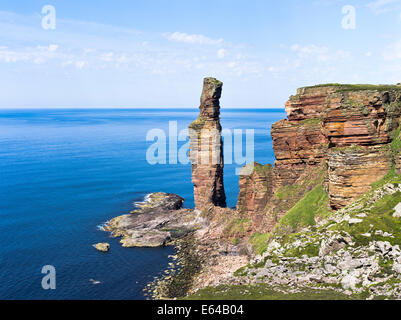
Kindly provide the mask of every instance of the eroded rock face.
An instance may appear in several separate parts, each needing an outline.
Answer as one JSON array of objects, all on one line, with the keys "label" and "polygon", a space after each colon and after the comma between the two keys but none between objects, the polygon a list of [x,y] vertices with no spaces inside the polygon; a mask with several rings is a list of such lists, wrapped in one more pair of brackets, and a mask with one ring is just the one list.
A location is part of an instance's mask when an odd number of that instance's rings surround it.
[{"label": "eroded rock face", "polygon": [[398,90],[372,90],[352,91],[341,91],[328,96],[328,108],[323,120],[325,133],[333,147],[341,147],[354,145],[367,146],[385,144],[391,142],[391,134],[398,125],[398,119],[400,116],[400,110],[399,105],[401,94]]},{"label": "eroded rock face", "polygon": [[[326,177],[323,185],[329,196],[329,205],[334,209],[342,208],[370,189],[372,183],[382,178],[394,165],[397,172],[401,172],[401,157],[390,153],[390,144],[401,119],[401,86],[346,85],[329,84],[312,87],[299,88],[295,96],[291,96],[285,107],[288,118],[273,124],[271,132],[276,159],[270,180],[271,186],[262,185],[257,193],[253,189],[253,185],[260,183],[260,176],[256,175],[249,178],[240,180],[240,195],[237,207],[253,216],[255,212],[255,196],[266,206],[265,212],[269,232],[277,221],[289,208],[284,204],[292,199],[279,200],[276,195],[280,193],[281,197],[287,186],[302,185],[302,180],[308,179],[308,172],[315,172],[317,167],[326,166]],[[298,191],[297,195],[303,196]]]},{"label": "eroded rock face", "polygon": [[401,86],[323,85],[319,86],[298,89],[297,95],[290,98],[286,105],[288,120],[283,120],[273,125],[272,130],[273,143],[276,156],[275,168],[276,184],[280,186],[293,183],[308,166],[315,166],[323,161],[328,161],[328,189],[331,206],[335,209],[341,208],[369,190],[371,184],[380,179],[391,169],[391,154],[385,150],[399,124],[401,113]]},{"label": "eroded rock face", "polygon": [[273,146],[276,158],[275,165],[275,189],[281,186],[290,184],[300,177],[305,170],[307,166],[317,166],[326,159],[328,144],[328,139],[323,133],[321,119],[305,119],[307,120],[296,121],[282,120],[272,125],[271,133],[273,141]]},{"label": "eroded rock face", "polygon": [[192,181],[194,185],[194,198],[196,208],[201,210],[211,206],[226,207],[226,198],[224,189],[223,176],[224,161],[223,160],[223,144],[221,135],[220,114],[220,105],[219,100],[221,96],[222,88],[223,83],[213,78],[205,78],[202,92],[199,117],[189,126],[190,148],[190,158],[192,166]]},{"label": "eroded rock face", "polygon": [[315,86],[317,87],[303,88],[299,88],[296,95],[290,97],[290,99],[285,103],[285,108],[287,115],[289,121],[299,121],[309,119],[314,119],[322,117],[324,113],[327,109],[328,103],[327,99],[330,94],[334,93],[338,89],[334,86]]},{"label": "eroded rock face", "polygon": [[352,147],[344,149],[340,148],[331,149],[328,155],[328,164],[329,192],[330,204],[333,209],[339,209],[347,205],[355,199],[367,192],[372,184],[388,173],[391,168],[391,154],[387,149],[380,146],[373,146],[369,147]]},{"label": "eroded rock face", "polygon": [[263,212],[267,204],[269,199],[272,195],[273,177],[273,169],[271,165],[263,166],[255,162],[253,165],[253,171],[250,175],[247,169],[249,166],[244,167],[242,171],[240,172],[239,183],[240,192],[238,198],[237,209],[240,213],[259,214]]}]

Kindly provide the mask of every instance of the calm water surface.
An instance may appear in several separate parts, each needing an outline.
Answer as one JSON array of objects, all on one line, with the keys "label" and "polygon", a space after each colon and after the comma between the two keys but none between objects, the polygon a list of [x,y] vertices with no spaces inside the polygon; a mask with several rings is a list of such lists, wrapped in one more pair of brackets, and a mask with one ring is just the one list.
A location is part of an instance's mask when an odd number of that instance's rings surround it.
[{"label": "calm water surface", "polygon": [[[127,249],[120,246],[117,239],[110,238],[108,233],[99,230],[100,225],[114,216],[128,213],[137,201],[142,201],[146,194],[159,191],[178,194],[185,197],[185,207],[193,207],[193,202],[190,165],[149,165],[146,160],[146,150],[152,143],[146,141],[146,133],[153,128],[160,128],[168,132],[168,121],[177,121],[179,129],[185,128],[198,116],[198,110],[157,109],[112,109],[82,110],[0,110],[0,299],[144,299],[142,289],[156,276],[160,275],[170,262],[168,256],[174,253],[172,248],[146,249]],[[271,124],[285,117],[283,110],[241,110],[222,109],[222,128],[237,129],[255,129],[255,159],[262,163],[273,163],[274,157],[270,135]],[[235,206],[238,193],[238,178],[235,174],[235,165],[225,165],[225,183],[228,205]],[[41,270],[44,265],[54,265],[57,272],[57,290],[43,290],[41,286]],[[98,242],[110,242],[111,251],[104,255],[91,246]],[[88,279],[99,280],[101,284],[93,285]]]}]

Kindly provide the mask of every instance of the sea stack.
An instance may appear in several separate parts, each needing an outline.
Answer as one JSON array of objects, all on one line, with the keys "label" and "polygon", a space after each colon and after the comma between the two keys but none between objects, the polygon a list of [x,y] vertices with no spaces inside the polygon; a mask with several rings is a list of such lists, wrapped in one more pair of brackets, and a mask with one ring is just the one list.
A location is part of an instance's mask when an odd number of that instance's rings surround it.
[{"label": "sea stack", "polygon": [[220,100],[223,83],[213,78],[205,78],[201,97],[200,110],[200,116],[189,126],[190,148],[190,158],[192,166],[192,181],[194,185],[194,193],[195,207],[200,210],[209,208],[215,206],[222,207],[226,207],[226,199],[223,180],[223,169],[224,165],[223,156],[223,144],[221,135],[220,114]]}]

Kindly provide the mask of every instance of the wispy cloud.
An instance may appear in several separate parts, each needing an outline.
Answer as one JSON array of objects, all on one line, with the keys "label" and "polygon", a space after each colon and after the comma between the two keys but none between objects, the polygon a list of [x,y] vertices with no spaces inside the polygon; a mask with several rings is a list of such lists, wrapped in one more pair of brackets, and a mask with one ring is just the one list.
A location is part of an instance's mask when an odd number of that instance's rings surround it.
[{"label": "wispy cloud", "polygon": [[328,47],[315,45],[315,44],[302,46],[298,44],[291,45],[291,50],[296,53],[299,58],[306,59],[311,59],[322,62],[326,62],[336,60],[342,60],[350,58],[351,56],[350,52],[343,50],[338,50],[330,51]]},{"label": "wispy cloud", "polygon": [[401,3],[400,2],[400,0],[377,0],[375,1],[369,2],[366,6],[375,13],[378,14],[380,14],[388,12],[394,9],[393,6],[393,5]]},{"label": "wispy cloud", "polygon": [[222,59],[226,56],[227,52],[226,50],[221,48],[221,50],[220,48],[217,52],[217,57],[220,59]]},{"label": "wispy cloud", "polygon": [[168,40],[178,42],[186,43],[190,44],[211,45],[216,45],[221,44],[223,43],[223,39],[213,39],[200,34],[190,34],[179,32],[176,32],[172,33],[165,33],[164,35]]}]

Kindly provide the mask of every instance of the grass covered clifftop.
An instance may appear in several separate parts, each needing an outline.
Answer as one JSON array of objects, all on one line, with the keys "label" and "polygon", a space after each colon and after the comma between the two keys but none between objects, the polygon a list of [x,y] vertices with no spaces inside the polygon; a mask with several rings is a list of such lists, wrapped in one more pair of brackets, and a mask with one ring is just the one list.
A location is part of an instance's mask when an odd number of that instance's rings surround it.
[{"label": "grass covered clifftop", "polygon": [[394,85],[384,84],[380,85],[366,84],[347,84],[333,83],[330,83],[326,84],[321,84],[312,86],[308,86],[297,89],[300,91],[309,89],[318,88],[331,87],[337,89],[335,90],[339,92],[346,91],[352,91],[369,90],[382,91],[397,90],[401,90],[401,85]]}]

